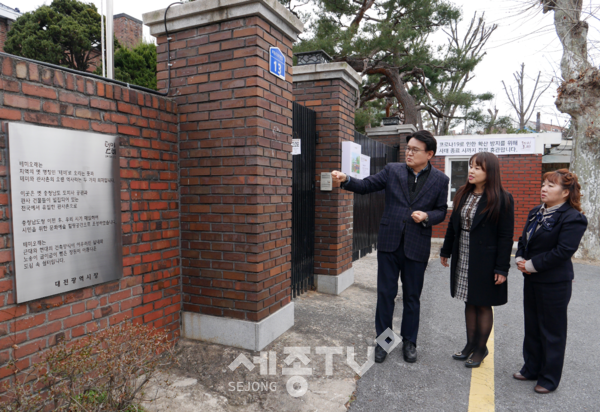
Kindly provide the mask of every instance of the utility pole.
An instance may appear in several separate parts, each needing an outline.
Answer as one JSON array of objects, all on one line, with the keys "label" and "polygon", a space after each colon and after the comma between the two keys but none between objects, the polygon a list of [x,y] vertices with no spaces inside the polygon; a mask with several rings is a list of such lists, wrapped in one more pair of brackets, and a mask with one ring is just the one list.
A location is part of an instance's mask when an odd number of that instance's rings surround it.
[{"label": "utility pole", "polygon": [[114,79],[114,36],[113,13],[113,0],[107,0],[107,6],[106,38],[107,66],[107,77],[110,79]]},{"label": "utility pole", "polygon": [[101,50],[102,72],[102,76],[106,78],[106,73],[105,52],[105,31],[104,27],[105,23],[104,12],[104,1],[106,0],[101,0],[100,4],[101,12]]}]

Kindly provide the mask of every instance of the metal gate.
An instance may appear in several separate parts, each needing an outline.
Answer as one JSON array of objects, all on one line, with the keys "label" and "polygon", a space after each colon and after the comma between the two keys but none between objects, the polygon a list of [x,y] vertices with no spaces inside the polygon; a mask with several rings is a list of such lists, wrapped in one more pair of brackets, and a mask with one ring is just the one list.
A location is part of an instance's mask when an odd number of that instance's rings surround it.
[{"label": "metal gate", "polygon": [[300,139],[300,154],[293,155],[292,203],[292,297],[296,297],[314,285],[315,220],[315,185],[316,143],[317,138],[316,127],[316,112],[293,102],[293,139]]},{"label": "metal gate", "polygon": [[[380,221],[383,214],[385,202],[385,193],[383,190],[365,195],[354,195],[353,224],[353,247],[352,260],[354,261],[371,252],[377,248],[377,237]],[[370,174],[374,175],[383,169],[388,162],[398,162],[398,148],[389,146],[375,141],[360,133],[355,131],[355,143],[361,145],[361,153],[370,157]]]}]

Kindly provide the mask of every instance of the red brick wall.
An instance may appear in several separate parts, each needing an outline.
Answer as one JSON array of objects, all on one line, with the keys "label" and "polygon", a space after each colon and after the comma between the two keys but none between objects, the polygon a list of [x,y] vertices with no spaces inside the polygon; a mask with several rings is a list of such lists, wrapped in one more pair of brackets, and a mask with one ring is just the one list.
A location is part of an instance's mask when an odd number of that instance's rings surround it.
[{"label": "red brick wall", "polygon": [[125,15],[117,15],[114,19],[114,34],[119,43],[125,47],[132,49],[142,42],[143,25],[141,21],[129,17]]},{"label": "red brick wall", "polygon": [[354,141],[354,118],[356,89],[343,80],[324,80],[312,82],[294,82],[294,98],[296,102],[317,111],[317,121],[318,143],[316,147],[316,183],[315,274],[328,275],[338,275],[352,267],[352,235],[354,194],[336,187],[330,192],[319,191],[321,173],[341,169],[341,147],[343,141]]},{"label": "red brick wall", "polygon": [[[515,202],[515,224],[514,241],[518,240],[522,233],[528,213],[534,207],[540,204],[540,187],[542,168],[542,155],[513,155],[499,156],[503,184],[504,188],[513,195]],[[445,220],[442,224],[436,225],[433,229],[433,238],[443,238],[446,232],[447,226],[452,210],[453,209],[449,209]],[[432,165],[442,171],[445,171],[445,157],[434,157],[432,161]]]},{"label": "red brick wall", "polygon": [[[285,81],[269,74],[269,47],[276,46],[287,56],[288,74],[292,59],[292,42],[259,17],[250,17],[184,31],[172,35],[173,86],[180,112],[180,153],[181,157],[183,308],[187,311],[259,322],[291,301],[291,157],[292,105],[291,74]],[[158,70],[159,88],[166,87],[166,37],[158,37]]]},{"label": "red brick wall", "polygon": [[7,19],[3,18],[0,18],[0,52],[4,52],[4,46],[7,38],[7,34],[10,28],[9,24]]},{"label": "red brick wall", "polygon": [[[10,218],[6,150],[0,161],[0,367],[10,358],[20,358],[19,369],[29,366],[36,351],[54,345],[58,336],[73,338],[119,322],[128,317],[134,321],[152,324],[169,332],[170,338],[177,339],[180,327],[180,277],[177,121],[177,107],[171,100],[57,70],[4,57],[0,61],[2,98],[0,102],[1,146],[6,149],[7,121],[110,134],[120,135],[121,197],[123,253],[123,279],[21,304],[15,305],[11,226]],[[0,379],[8,377],[9,370],[1,367]]]}]

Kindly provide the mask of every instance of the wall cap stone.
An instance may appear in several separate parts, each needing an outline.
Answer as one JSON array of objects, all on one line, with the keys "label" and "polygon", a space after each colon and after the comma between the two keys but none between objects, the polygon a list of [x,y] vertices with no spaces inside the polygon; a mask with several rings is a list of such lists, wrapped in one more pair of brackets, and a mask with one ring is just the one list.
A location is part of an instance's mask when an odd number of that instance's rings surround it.
[{"label": "wall cap stone", "polygon": [[369,128],[365,130],[365,134],[369,137],[374,136],[391,136],[396,135],[413,133],[417,131],[416,125],[408,124],[401,124],[403,125],[381,126],[382,127]]},{"label": "wall cap stone", "polygon": [[[215,23],[253,16],[259,16],[281,31],[292,41],[296,41],[299,34],[303,32],[303,23],[277,0],[205,0],[187,3],[170,8],[167,17],[167,26],[169,33],[173,33]],[[166,8],[142,14],[143,20],[145,25],[149,26],[151,35],[156,37],[166,34],[163,21]]]},{"label": "wall cap stone", "polygon": [[354,70],[347,62],[334,62],[333,63],[311,64],[307,65],[293,66],[293,83],[313,81],[341,79],[345,81],[357,90],[362,82],[361,75]]}]

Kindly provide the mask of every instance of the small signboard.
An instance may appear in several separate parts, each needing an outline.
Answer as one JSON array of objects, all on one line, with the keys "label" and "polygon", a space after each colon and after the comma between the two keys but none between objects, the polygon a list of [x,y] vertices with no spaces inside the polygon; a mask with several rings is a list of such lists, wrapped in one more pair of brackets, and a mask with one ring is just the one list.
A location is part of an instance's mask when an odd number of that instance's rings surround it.
[{"label": "small signboard", "polygon": [[382,119],[382,122],[383,126],[395,125],[399,125],[400,123],[400,119],[397,117],[386,117]]},{"label": "small signboard", "polygon": [[292,139],[292,155],[300,155],[301,153],[301,139]]},{"label": "small signboard", "polygon": [[285,56],[278,47],[270,47],[269,54],[269,69],[270,73],[284,80],[285,80],[285,70],[286,72]]},{"label": "small signboard", "polygon": [[320,186],[320,190],[323,191],[332,191],[332,173],[328,172],[322,172],[321,175]]}]

